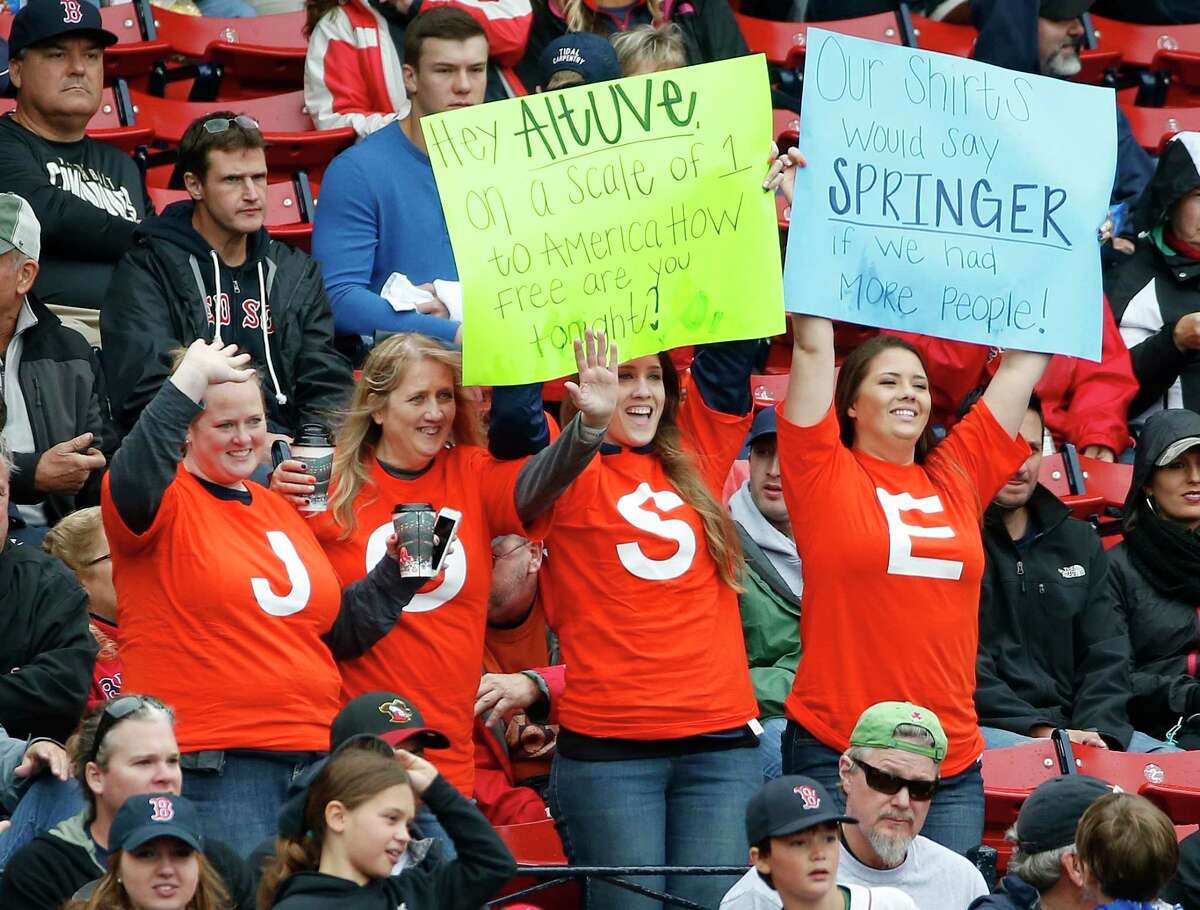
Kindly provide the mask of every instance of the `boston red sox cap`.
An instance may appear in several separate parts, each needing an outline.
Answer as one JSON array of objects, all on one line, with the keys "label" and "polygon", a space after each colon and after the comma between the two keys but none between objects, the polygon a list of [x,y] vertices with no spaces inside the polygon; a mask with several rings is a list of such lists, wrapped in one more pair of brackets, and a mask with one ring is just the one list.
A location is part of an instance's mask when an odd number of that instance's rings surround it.
[{"label": "boston red sox cap", "polygon": [[27,48],[63,35],[84,33],[90,35],[104,48],[117,43],[118,37],[104,28],[98,8],[86,0],[30,0],[13,18],[9,39],[9,57],[15,59]]},{"label": "boston red sox cap", "polygon": [[797,775],[786,775],[769,781],[749,801],[746,811],[746,832],[749,843],[753,846],[770,837],[779,837],[797,833],[818,825],[833,822],[858,823],[856,819],[845,814],[821,784],[810,778]]}]

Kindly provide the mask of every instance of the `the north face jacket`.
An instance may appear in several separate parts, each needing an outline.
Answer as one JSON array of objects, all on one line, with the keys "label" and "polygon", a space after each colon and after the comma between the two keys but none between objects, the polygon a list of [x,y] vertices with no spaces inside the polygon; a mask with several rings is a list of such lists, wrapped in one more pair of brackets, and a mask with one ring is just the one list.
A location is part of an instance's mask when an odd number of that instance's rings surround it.
[{"label": "the north face jacket", "polygon": [[1039,484],[1028,504],[1035,535],[1021,548],[1011,538],[996,507],[987,510],[984,529],[986,567],[982,585],[976,703],[980,724],[1026,735],[1037,725],[1098,731],[1113,747],[1125,748],[1133,732],[1126,707],[1131,692],[1126,638],[1122,634],[1106,577],[1107,561],[1100,541],[1089,523],[1071,518],[1066,506]]}]

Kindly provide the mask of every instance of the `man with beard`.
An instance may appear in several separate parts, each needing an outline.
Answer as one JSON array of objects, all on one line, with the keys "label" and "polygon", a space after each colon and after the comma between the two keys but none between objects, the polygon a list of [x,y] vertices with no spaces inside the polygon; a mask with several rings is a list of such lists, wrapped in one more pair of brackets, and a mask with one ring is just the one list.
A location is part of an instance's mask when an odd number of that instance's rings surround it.
[{"label": "man with beard", "polygon": [[859,718],[850,737],[850,747],[841,757],[839,767],[840,782],[845,795],[846,814],[859,820],[857,825],[842,826],[839,882],[874,887],[889,886],[907,893],[920,908],[961,908],[989,892],[981,873],[962,856],[920,835],[937,785],[939,766],[947,751],[947,738],[938,719],[930,710],[904,702],[882,702],[869,707]]}]

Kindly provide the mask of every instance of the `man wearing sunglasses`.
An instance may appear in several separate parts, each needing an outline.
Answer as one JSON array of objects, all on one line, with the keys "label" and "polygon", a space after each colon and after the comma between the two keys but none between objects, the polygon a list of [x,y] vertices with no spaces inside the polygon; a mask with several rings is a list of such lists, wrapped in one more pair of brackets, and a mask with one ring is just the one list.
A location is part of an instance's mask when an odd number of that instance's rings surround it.
[{"label": "man wearing sunglasses", "polygon": [[938,787],[939,767],[947,752],[947,738],[937,717],[927,709],[905,702],[884,702],[871,706],[860,716],[850,738],[850,747],[839,760],[839,776],[847,813],[860,823],[842,827],[842,853],[838,881],[872,887],[889,886],[907,893],[919,908],[963,908],[989,891],[982,876],[966,858],[919,835]]}]

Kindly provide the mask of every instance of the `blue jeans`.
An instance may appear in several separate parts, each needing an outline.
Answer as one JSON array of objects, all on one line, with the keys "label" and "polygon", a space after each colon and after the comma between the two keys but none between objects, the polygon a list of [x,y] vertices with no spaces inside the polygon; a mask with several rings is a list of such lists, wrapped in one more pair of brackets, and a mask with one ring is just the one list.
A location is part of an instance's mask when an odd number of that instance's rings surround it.
[{"label": "blue jeans", "polygon": [[759,739],[760,745],[758,750],[762,767],[764,783],[782,775],[782,736],[787,723],[787,717],[777,717],[762,721],[763,732]]},{"label": "blue jeans", "polygon": [[289,785],[312,761],[285,761],[253,755],[245,755],[226,752],[222,768],[211,770],[184,769],[182,793],[195,804],[203,827],[205,837],[225,843],[245,858],[266,838],[274,838],[278,831],[278,813],[286,798]]},{"label": "blue jeans", "polygon": [[423,838],[432,838],[438,841],[442,848],[442,854],[447,861],[457,859],[457,854],[454,842],[433,813],[425,804],[421,803],[417,809],[413,820],[413,824]]},{"label": "blue jeans", "polygon": [[[980,726],[980,730],[984,738],[988,749],[995,749],[1011,747],[1035,741],[1035,738],[1030,737],[997,728]],[[1158,740],[1135,730],[1126,751],[1134,753],[1171,752],[1184,751],[1180,747]]]},{"label": "blue jeans", "polygon": [[[920,834],[963,855],[981,843],[984,823],[984,799],[981,763],[977,763],[956,775],[942,779]],[[789,720],[784,733],[782,747],[783,770],[785,774],[799,774],[812,777],[822,784],[845,806],[838,775],[839,752],[825,745],[793,721]]]},{"label": "blue jeans", "polygon": [[[757,749],[741,748],[663,758],[612,761],[583,761],[554,756],[547,799],[569,858],[573,864],[620,866],[669,865],[745,865],[749,857],[744,831],[744,807],[763,781]],[[737,878],[725,876],[637,876],[634,882],[715,908]],[[661,910],[662,903],[605,883],[590,883],[587,902],[588,910]]]},{"label": "blue jeans", "polygon": [[5,834],[0,834],[0,873],[17,851],[36,836],[49,830],[59,823],[79,813],[86,805],[79,783],[73,778],[61,781],[49,774],[42,774],[33,781],[20,799],[11,818],[12,825]]},{"label": "blue jeans", "polygon": [[239,18],[258,17],[258,12],[256,8],[243,0],[198,0],[197,4],[203,16],[223,18]]}]

